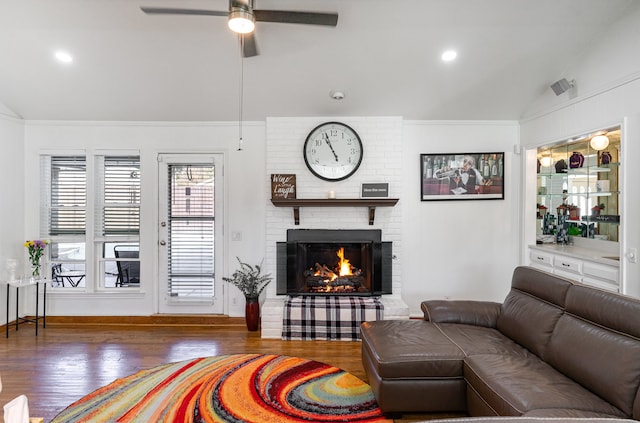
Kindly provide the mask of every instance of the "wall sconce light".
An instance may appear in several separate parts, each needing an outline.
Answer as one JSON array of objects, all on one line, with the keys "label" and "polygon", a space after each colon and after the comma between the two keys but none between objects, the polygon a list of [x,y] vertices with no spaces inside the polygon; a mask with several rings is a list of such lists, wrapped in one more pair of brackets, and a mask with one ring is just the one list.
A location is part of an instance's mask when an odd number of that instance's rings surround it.
[{"label": "wall sconce light", "polygon": [[598,151],[605,149],[609,145],[609,141],[608,137],[604,134],[600,134],[593,137],[590,141],[590,146],[594,149]]}]

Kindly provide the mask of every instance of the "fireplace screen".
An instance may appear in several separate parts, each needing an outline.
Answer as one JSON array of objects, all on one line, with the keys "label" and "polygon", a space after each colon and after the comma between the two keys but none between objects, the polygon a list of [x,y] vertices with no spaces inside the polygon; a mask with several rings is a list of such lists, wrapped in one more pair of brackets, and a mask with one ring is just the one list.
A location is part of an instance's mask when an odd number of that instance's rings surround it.
[{"label": "fireplace screen", "polygon": [[278,244],[278,261],[277,294],[302,295],[378,295],[391,292],[391,242],[380,242],[380,231],[372,230],[353,231],[315,230],[293,230],[294,234],[288,232],[288,242]]}]

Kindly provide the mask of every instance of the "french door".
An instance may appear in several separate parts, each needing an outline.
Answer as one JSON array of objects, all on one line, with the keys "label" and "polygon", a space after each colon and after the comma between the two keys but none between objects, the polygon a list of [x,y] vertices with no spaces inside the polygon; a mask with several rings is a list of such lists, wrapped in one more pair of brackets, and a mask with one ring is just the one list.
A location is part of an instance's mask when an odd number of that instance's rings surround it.
[{"label": "french door", "polygon": [[222,224],[223,174],[222,169],[223,157],[218,154],[181,155],[177,154],[160,154],[158,158],[159,166],[159,256],[159,313],[204,314],[223,314],[222,266],[223,252]]}]

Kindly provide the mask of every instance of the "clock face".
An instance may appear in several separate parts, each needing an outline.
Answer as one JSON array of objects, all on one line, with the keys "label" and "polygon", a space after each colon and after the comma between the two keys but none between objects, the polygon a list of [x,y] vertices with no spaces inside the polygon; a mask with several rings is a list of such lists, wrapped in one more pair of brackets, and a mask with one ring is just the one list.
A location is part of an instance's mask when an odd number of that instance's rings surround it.
[{"label": "clock face", "polygon": [[358,135],[351,127],[339,122],[328,122],[318,126],[309,133],[305,142],[303,153],[306,165],[313,174],[322,179],[330,181],[337,181],[345,179],[352,175],[359,168],[363,155],[362,143]]}]

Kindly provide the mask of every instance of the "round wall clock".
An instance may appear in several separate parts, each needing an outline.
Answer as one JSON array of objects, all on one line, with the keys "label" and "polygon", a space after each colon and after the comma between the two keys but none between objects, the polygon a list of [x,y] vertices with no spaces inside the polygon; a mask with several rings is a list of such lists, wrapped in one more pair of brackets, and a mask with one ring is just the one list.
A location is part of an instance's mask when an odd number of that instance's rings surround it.
[{"label": "round wall clock", "polygon": [[361,140],[357,133],[348,125],[338,122],[327,122],[319,125],[311,131],[307,137],[304,145],[303,154],[306,165],[315,176],[328,181],[339,181],[347,178],[354,174],[360,165],[363,157],[363,149]]}]

